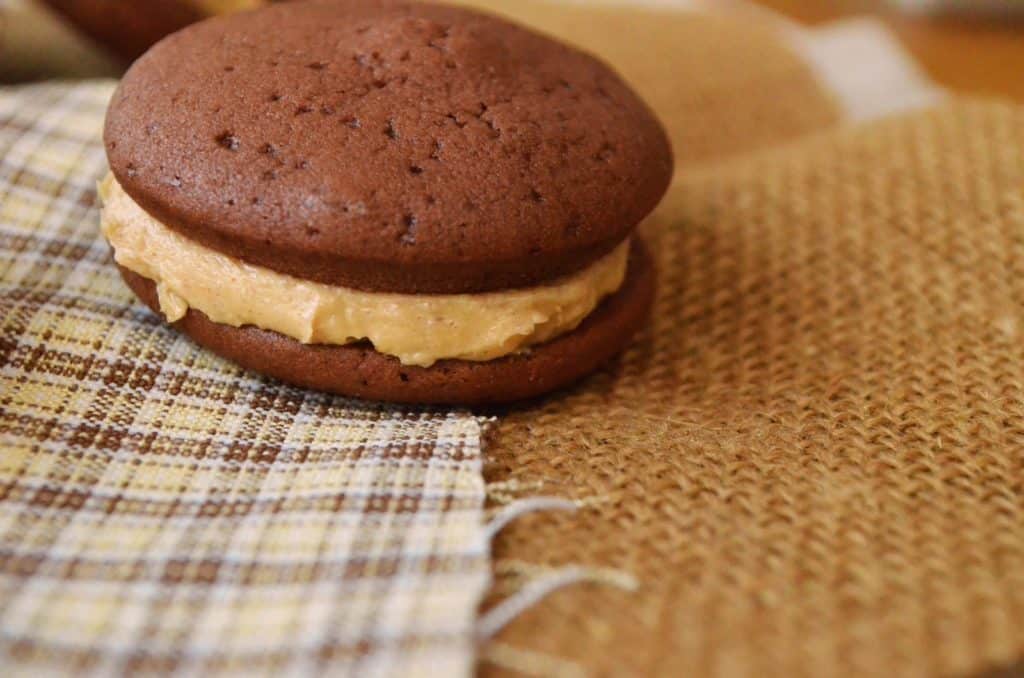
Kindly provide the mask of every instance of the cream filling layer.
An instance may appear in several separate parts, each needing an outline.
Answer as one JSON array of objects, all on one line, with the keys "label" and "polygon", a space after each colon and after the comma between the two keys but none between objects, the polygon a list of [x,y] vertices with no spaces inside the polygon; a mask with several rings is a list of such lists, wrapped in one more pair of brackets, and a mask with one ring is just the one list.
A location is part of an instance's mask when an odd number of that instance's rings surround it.
[{"label": "cream filling layer", "polygon": [[275,331],[304,343],[342,345],[368,339],[377,351],[397,357],[403,364],[427,367],[442,359],[485,361],[508,355],[573,331],[596,307],[601,300],[618,289],[625,279],[629,246],[628,241],[583,270],[541,286],[476,294],[430,295],[369,292],[308,281],[240,261],[192,241],[154,219],[126,194],[110,174],[99,185],[103,204],[100,226],[120,265],[155,282],[161,310],[171,323],[183,317],[190,307],[201,311],[214,322],[237,327],[249,325]]},{"label": "cream filling layer", "polygon": [[241,11],[255,8],[267,4],[262,0],[192,0],[192,4],[206,14],[218,14]]}]

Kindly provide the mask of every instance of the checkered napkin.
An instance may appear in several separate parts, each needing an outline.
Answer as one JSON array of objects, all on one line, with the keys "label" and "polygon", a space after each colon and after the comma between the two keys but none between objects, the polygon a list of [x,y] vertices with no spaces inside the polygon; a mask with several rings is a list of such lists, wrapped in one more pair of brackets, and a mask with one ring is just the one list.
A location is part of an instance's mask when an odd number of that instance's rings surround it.
[{"label": "checkered napkin", "polygon": [[481,525],[485,490],[481,474],[480,423],[467,413],[377,406],[299,390],[246,373],[188,342],[134,300],[121,282],[98,231],[95,185],[106,169],[99,133],[111,83],[0,88],[0,663],[4,675],[147,673],[274,675],[464,675],[472,669],[475,608],[490,576]]}]

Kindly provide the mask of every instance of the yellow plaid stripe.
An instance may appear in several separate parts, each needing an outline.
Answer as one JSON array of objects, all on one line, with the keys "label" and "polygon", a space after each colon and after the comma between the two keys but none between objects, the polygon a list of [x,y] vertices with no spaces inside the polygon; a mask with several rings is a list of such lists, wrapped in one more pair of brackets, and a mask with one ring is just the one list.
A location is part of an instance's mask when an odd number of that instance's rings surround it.
[{"label": "yellow plaid stripe", "polygon": [[97,229],[95,182],[106,171],[100,133],[110,82],[0,89],[0,659],[5,675],[58,671],[100,675],[127,671],[226,674],[460,675],[471,670],[474,610],[488,579],[487,555],[480,533],[483,498],[479,421],[467,413],[370,405],[292,388],[242,372],[176,334],[134,300],[120,280]]}]

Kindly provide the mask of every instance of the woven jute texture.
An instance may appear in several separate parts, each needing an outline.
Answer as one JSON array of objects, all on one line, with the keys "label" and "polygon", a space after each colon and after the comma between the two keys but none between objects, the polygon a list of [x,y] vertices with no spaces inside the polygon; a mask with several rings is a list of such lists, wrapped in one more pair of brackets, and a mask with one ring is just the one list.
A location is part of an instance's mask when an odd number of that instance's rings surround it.
[{"label": "woven jute texture", "polygon": [[[668,130],[679,166],[695,166],[738,153],[744,153],[813,132],[838,122],[841,114],[829,93],[817,83],[807,65],[784,45],[776,26],[768,24],[759,16],[693,12],[645,6],[638,3],[578,2],[545,2],[538,0],[460,0],[464,4],[502,14],[556,36],[603,58],[633,85],[659,115]],[[722,9],[714,2],[707,2],[708,9]]]},{"label": "woven jute texture", "polygon": [[637,575],[642,587],[635,595],[606,587],[576,587],[557,592],[509,626],[499,639],[509,645],[570,660],[595,675],[733,676],[926,676],[963,674],[1013,659],[1024,652],[1024,109],[1008,104],[961,100],[940,109],[841,130],[682,174],[650,228],[662,277],[653,322],[633,348],[605,372],[537,407],[507,413],[488,448],[490,480],[544,481],[545,492],[587,498],[590,508],[572,516],[528,517],[504,531],[494,557],[616,567]]},{"label": "woven jute texture", "polygon": [[472,667],[476,605],[490,578],[483,528],[480,423],[467,413],[384,407],[306,392],[254,377],[198,348],[140,306],[121,281],[98,230],[96,182],[107,171],[99,133],[111,83],[85,83],[0,90],[0,672],[3,676],[155,674],[208,675],[467,675]]}]

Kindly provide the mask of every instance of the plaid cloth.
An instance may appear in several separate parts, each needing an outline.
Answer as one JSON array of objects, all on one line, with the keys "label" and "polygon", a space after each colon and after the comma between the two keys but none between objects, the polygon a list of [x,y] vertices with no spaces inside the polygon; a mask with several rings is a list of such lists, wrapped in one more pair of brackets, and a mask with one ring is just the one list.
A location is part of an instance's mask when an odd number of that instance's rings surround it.
[{"label": "plaid cloth", "polygon": [[193,345],[136,302],[120,280],[98,231],[95,185],[106,169],[99,134],[111,83],[53,84],[0,91],[0,663],[6,676],[59,672],[100,675],[127,672],[258,674],[465,675],[472,669],[475,608],[489,580],[487,549],[481,528],[485,490],[481,474],[480,423],[467,413],[377,406],[299,390],[252,376]]}]

